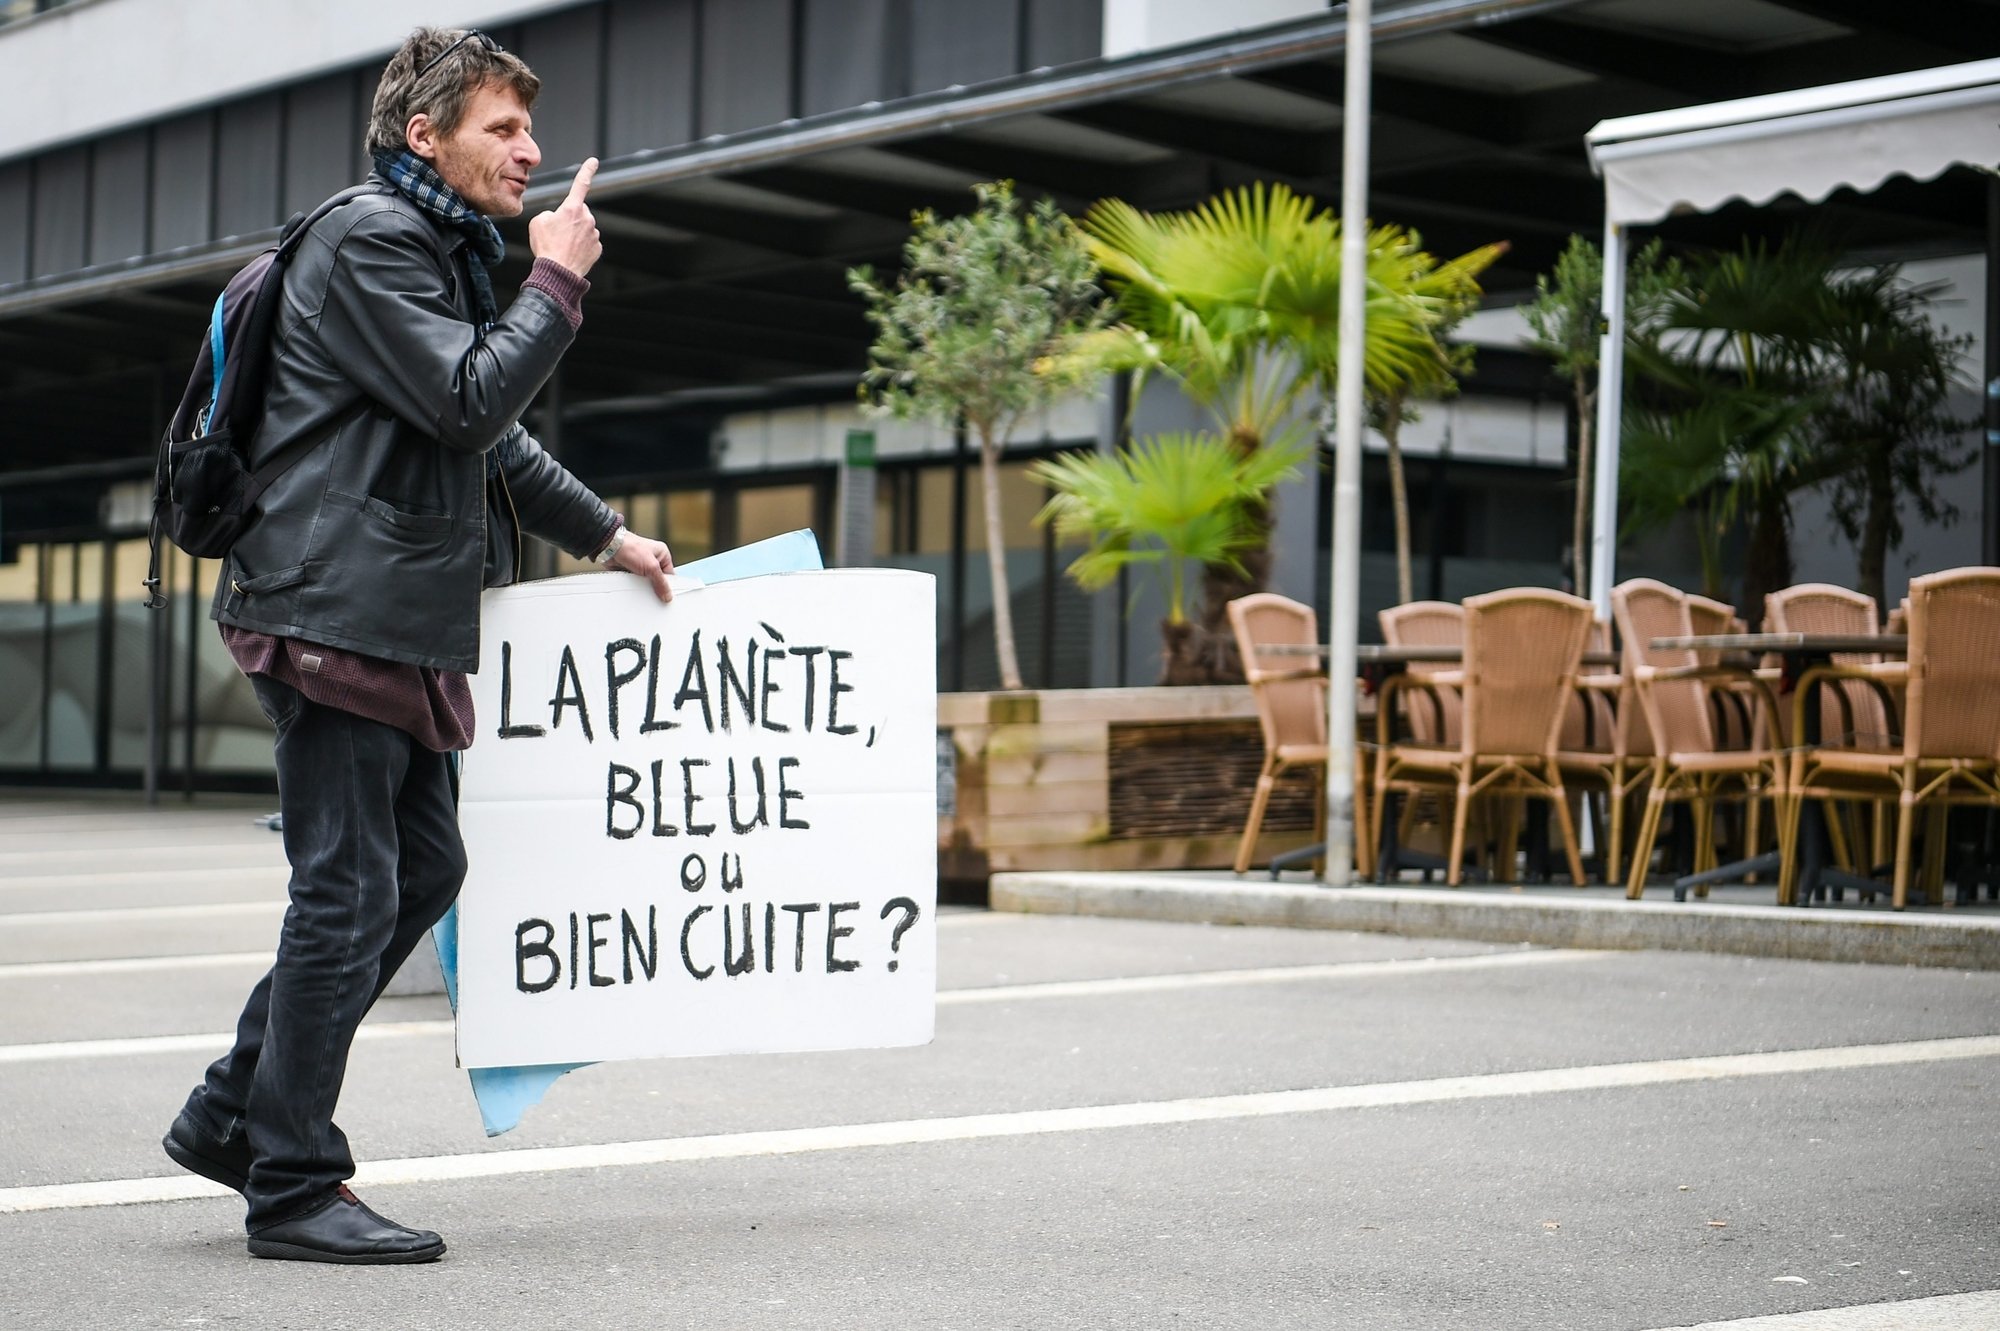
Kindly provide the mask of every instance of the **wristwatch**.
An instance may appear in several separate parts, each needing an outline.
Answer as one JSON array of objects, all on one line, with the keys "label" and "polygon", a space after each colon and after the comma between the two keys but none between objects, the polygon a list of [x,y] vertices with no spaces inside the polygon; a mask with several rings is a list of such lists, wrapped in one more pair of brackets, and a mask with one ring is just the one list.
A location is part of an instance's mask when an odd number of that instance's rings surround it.
[{"label": "wristwatch", "polygon": [[594,558],[595,562],[601,566],[610,567],[626,539],[633,534],[621,524],[614,532],[606,545]]}]

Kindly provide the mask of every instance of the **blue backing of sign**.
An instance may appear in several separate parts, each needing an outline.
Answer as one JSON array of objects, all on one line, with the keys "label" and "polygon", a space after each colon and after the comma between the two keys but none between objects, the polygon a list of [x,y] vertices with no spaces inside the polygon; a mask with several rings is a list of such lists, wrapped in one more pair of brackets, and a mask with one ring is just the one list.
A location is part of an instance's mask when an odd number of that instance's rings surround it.
[{"label": "blue backing of sign", "polygon": [[[799,530],[679,566],[675,572],[711,584],[776,573],[820,570],[824,566],[816,539],[810,530]],[[523,1116],[562,1075],[588,1063],[471,1069],[467,1070],[487,1136],[497,1136],[516,1127]],[[457,1010],[457,916],[455,904],[432,931],[449,1002]]]}]

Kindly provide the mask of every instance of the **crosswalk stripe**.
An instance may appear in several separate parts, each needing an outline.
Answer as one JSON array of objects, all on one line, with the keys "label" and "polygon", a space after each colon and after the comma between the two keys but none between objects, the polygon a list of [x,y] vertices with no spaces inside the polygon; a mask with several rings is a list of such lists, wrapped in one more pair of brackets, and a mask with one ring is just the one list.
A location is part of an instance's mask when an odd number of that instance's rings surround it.
[{"label": "crosswalk stripe", "polygon": [[[1625,1089],[1689,1082],[1870,1068],[2000,1056],[2000,1035],[1549,1069],[1545,1070],[1067,1108],[410,1158],[362,1165],[353,1181],[363,1188],[592,1169],[619,1168],[1171,1125],[1592,1090]],[[148,1177],[0,1189],[0,1214],[170,1201],[223,1193],[217,1186],[185,1177]]]}]

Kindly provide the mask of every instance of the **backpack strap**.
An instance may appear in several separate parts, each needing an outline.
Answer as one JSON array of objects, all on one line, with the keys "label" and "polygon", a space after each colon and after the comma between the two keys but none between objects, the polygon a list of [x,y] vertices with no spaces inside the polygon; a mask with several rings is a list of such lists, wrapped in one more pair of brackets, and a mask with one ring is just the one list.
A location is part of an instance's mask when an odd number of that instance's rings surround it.
[{"label": "backpack strap", "polygon": [[[393,193],[392,185],[366,182],[346,188],[325,200],[309,214],[296,214],[285,226],[273,251],[273,265],[284,267],[315,225],[335,209],[366,195]],[[148,565],[145,581],[147,609],[162,609],[168,604],[161,590],[160,549],[163,534],[160,505],[167,483],[167,461],[172,427],[158,449],[155,476],[155,502],[148,533]],[[310,436],[288,445],[250,473],[245,490],[245,504],[254,504],[275,480],[305,455],[320,439]],[[211,405],[221,399],[227,361],[225,332],[226,288],[213,306],[210,323]]]},{"label": "backpack strap", "polygon": [[[315,225],[331,212],[361,197],[393,193],[393,187],[364,183],[341,191],[323,202],[308,215],[296,216],[287,225],[280,239],[274,259],[276,265],[286,265]],[[245,491],[245,505],[253,505],[278,478],[321,441],[319,437],[309,435],[288,444],[251,472]],[[219,297],[214,337],[220,338],[221,303]],[[217,382],[219,386],[221,372],[217,370]]]}]

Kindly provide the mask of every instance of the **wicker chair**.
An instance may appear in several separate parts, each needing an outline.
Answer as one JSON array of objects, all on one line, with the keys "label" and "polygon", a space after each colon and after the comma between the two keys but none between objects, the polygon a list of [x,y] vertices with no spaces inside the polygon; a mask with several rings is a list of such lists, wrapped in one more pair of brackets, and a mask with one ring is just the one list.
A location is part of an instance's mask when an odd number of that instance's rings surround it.
[{"label": "wicker chair", "polygon": [[[1411,663],[1402,671],[1411,684],[1390,699],[1401,698],[1402,712],[1412,738],[1420,744],[1454,747],[1459,743],[1462,709],[1460,665]],[[1412,601],[1382,609],[1376,614],[1385,644],[1392,646],[1430,646],[1462,648],[1464,640],[1464,607],[1457,602]],[[1391,877],[1404,868],[1434,869],[1443,867],[1443,856],[1412,848],[1420,824],[1435,828],[1440,852],[1447,832],[1443,811],[1449,802],[1428,803],[1411,800],[1402,803],[1394,837],[1371,846],[1380,874]]]},{"label": "wicker chair", "polygon": [[[1466,615],[1462,604],[1434,601],[1414,601],[1380,610],[1377,617],[1385,643],[1393,646],[1414,645],[1463,647]],[[1458,666],[1411,664],[1404,672],[1414,680],[1433,686],[1425,690],[1432,702],[1426,707],[1413,700],[1407,704],[1407,720],[1413,737],[1422,744],[1457,745],[1462,705],[1456,684]]]},{"label": "wicker chair", "polygon": [[1390,740],[1394,692],[1416,681],[1400,675],[1385,688],[1378,716],[1375,794],[1378,824],[1390,789],[1453,795],[1453,823],[1446,868],[1448,885],[1460,882],[1469,812],[1474,798],[1487,793],[1548,799],[1555,809],[1573,881],[1582,886],[1583,868],[1556,755],[1559,732],[1593,620],[1591,603],[1555,590],[1521,589],[1493,593],[1466,600],[1460,743],[1452,747]]},{"label": "wicker chair", "polygon": [[[1639,715],[1640,709],[1621,672],[1609,666],[1580,667],[1577,692],[1566,709],[1557,758],[1569,784],[1605,798],[1607,821],[1604,837],[1606,878],[1614,882],[1620,879],[1627,802],[1650,770],[1645,760],[1649,755],[1649,733]],[[1610,645],[1608,628],[1602,621],[1593,621],[1588,645],[1591,650],[1607,650]]]},{"label": "wicker chair", "polygon": [[[1233,865],[1238,875],[1247,871],[1277,776],[1296,766],[1311,768],[1318,783],[1324,780],[1329,751],[1327,743],[1327,676],[1310,655],[1277,654],[1263,649],[1275,646],[1311,646],[1319,643],[1315,612],[1309,606],[1272,593],[1256,593],[1227,602],[1226,610],[1257,710],[1265,751],[1248,818]],[[1356,779],[1356,826],[1366,828],[1364,781]],[[1324,800],[1315,800],[1315,836],[1319,833]],[[1365,846],[1357,855],[1366,866]]]},{"label": "wicker chair", "polygon": [[[1710,688],[1710,702],[1718,723],[1717,739],[1724,748],[1750,748],[1759,741],[1753,732],[1754,700],[1739,687],[1720,685]],[[1746,632],[1746,623],[1728,603],[1689,593],[1686,597],[1692,631],[1699,636]],[[1697,653],[1697,660],[1704,668],[1722,664],[1722,652],[1704,651]]]},{"label": "wicker chair", "polygon": [[[1782,790],[1783,756],[1761,743],[1745,749],[1725,749],[1718,743],[1709,693],[1715,683],[1748,690],[1762,712],[1752,727],[1753,736],[1774,733],[1776,705],[1766,685],[1747,669],[1703,665],[1696,651],[1653,649],[1653,638],[1691,635],[1694,631],[1686,596],[1667,584],[1637,578],[1612,589],[1614,614],[1624,645],[1625,672],[1635,690],[1650,732],[1652,748],[1647,806],[1634,850],[1627,895],[1635,900],[1643,895],[1653,849],[1667,802],[1686,801],[1695,809],[1695,868],[1698,873],[1715,867],[1714,808],[1718,798],[1742,797],[1756,813],[1758,799],[1775,798]],[[1747,820],[1751,842],[1756,840],[1755,821]]]},{"label": "wicker chair", "polygon": [[[2000,568],[1967,568],[1916,578],[1909,589],[1906,707],[1901,745],[1835,746],[1793,753],[1784,834],[1788,873],[1781,900],[1793,894],[1800,804],[1807,797],[1893,799],[1898,802],[1891,904],[1900,911],[1908,901],[1915,812],[1923,805],[1931,817],[1926,840],[1926,878],[1941,883],[1943,816],[1949,804],[2000,805],[2000,682]],[[1811,685],[1821,680],[1882,678],[1864,663],[1817,668],[1802,677],[1794,706],[1795,724],[1802,726]]]},{"label": "wicker chair", "polygon": [[[1768,594],[1765,600],[1765,626],[1771,632],[1784,632],[1871,635],[1881,632],[1875,599],[1832,584],[1801,584]],[[1871,684],[1854,677],[1822,691],[1821,731],[1825,743],[1854,742],[1877,749],[1894,746],[1895,720],[1882,692]],[[1885,664],[1881,655],[1848,653],[1835,656],[1833,665],[1848,667]]]}]

